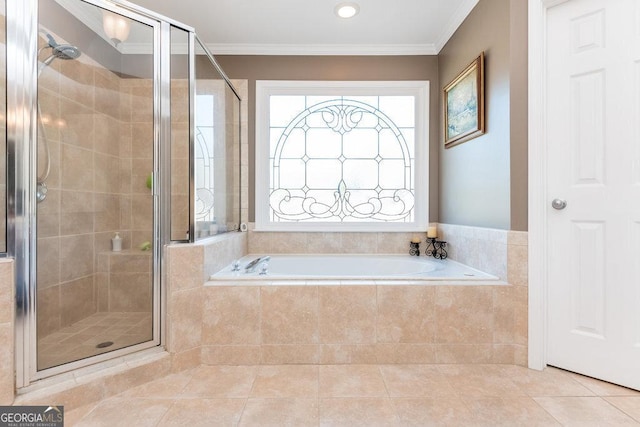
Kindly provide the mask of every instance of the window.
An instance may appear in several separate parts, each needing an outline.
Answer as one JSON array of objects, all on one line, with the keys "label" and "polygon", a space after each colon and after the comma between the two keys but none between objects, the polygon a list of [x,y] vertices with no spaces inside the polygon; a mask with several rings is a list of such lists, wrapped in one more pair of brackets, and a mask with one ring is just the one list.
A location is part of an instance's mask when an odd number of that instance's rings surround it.
[{"label": "window", "polygon": [[428,81],[359,82],[258,81],[256,88],[256,230],[339,231],[416,231],[425,229],[427,222],[428,181]]}]

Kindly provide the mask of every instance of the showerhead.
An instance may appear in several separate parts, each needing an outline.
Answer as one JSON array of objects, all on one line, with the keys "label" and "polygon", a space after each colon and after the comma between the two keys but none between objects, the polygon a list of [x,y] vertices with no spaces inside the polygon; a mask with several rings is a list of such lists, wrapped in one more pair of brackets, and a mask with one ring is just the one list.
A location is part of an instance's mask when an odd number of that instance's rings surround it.
[{"label": "showerhead", "polygon": [[43,67],[49,65],[55,58],[66,60],[72,60],[76,59],[81,56],[81,51],[75,46],[67,44],[58,44],[55,40],[50,34],[46,34],[48,41],[49,46],[52,50],[52,54],[43,61]]},{"label": "showerhead", "polygon": [[81,54],[80,50],[76,46],[70,45],[59,45],[54,47],[52,51],[52,55],[60,59],[66,60],[70,60],[77,59]]}]

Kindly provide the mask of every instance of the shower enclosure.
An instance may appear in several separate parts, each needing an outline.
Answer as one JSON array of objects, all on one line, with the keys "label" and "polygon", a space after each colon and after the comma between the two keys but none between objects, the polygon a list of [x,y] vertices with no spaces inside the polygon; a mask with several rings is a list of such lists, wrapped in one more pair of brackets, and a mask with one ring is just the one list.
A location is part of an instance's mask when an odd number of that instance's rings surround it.
[{"label": "shower enclosure", "polygon": [[[16,357],[18,386],[25,386],[34,380],[155,346],[163,343],[163,246],[173,241],[186,242],[239,228],[239,178],[239,96],[191,28],[124,1],[82,0],[0,0],[8,25],[2,28],[3,61],[9,60],[6,79],[7,113],[0,111],[2,133],[9,136],[6,144],[0,141],[0,158],[3,169],[7,163],[7,255],[15,258],[17,306]],[[1,197],[5,196],[5,182],[0,182]]]}]

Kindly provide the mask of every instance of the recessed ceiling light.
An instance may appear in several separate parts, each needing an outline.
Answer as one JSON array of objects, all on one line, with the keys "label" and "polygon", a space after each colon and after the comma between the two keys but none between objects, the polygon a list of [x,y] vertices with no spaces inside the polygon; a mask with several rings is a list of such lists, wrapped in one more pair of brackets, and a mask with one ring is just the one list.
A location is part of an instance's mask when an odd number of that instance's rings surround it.
[{"label": "recessed ceiling light", "polygon": [[350,2],[345,3],[341,3],[336,6],[334,10],[336,15],[341,18],[351,18],[358,14],[359,10],[358,4]]}]

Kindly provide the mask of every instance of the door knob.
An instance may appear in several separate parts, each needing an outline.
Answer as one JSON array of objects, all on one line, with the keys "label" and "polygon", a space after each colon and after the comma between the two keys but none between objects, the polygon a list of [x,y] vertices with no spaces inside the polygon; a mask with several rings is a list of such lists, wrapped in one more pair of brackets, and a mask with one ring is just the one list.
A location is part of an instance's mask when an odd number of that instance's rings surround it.
[{"label": "door knob", "polygon": [[557,210],[561,210],[565,208],[567,206],[567,202],[564,200],[555,198],[552,202],[552,207]]}]

